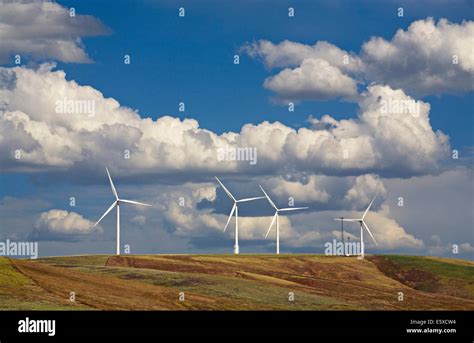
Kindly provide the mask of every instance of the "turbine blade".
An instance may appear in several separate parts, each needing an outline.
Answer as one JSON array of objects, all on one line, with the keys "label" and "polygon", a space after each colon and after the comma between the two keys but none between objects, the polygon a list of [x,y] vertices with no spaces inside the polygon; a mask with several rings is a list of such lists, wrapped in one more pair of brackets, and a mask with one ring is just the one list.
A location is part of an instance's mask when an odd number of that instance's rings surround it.
[{"label": "turbine blade", "polygon": [[275,212],[275,215],[274,215],[268,230],[265,236],[265,240],[266,239],[273,225],[278,214],[278,212]]},{"label": "turbine blade", "polygon": [[224,233],[225,232],[229,224],[232,217],[237,206],[237,205],[235,202],[234,204],[231,211],[226,224],[224,229]]},{"label": "turbine blade", "polygon": [[261,185],[259,185],[259,186],[267,199],[272,206],[275,210],[279,210],[278,209],[274,203],[270,198],[267,193],[266,193]]},{"label": "turbine blade", "polygon": [[224,185],[217,177],[216,175],[215,177],[216,179],[219,183],[226,193],[232,200],[237,201],[231,193]]},{"label": "turbine blade", "polygon": [[237,202],[246,202],[260,199],[264,199],[266,197],[255,197],[251,198],[248,198],[237,200]]},{"label": "turbine blade", "polygon": [[113,193],[117,200],[118,200],[118,195],[114,185],[110,174],[107,168],[106,169],[106,170],[110,183],[112,190]]},{"label": "turbine blade", "polygon": [[291,211],[298,210],[307,209],[310,207],[293,207],[291,208],[287,208],[279,209],[279,211]]},{"label": "turbine blade", "polygon": [[361,219],[363,220],[367,214],[374,201],[376,197],[375,195],[373,199],[371,202],[368,207],[365,211]]},{"label": "turbine blade", "polygon": [[107,210],[94,225],[94,226],[98,225],[101,220],[114,208],[117,202],[116,201],[112,203],[112,204]]},{"label": "turbine blade", "polygon": [[335,218],[334,220],[339,221],[355,222],[359,222],[361,220],[356,219],[342,218],[344,219],[339,218]]},{"label": "turbine blade", "polygon": [[153,205],[148,204],[135,201],[123,199],[119,199],[120,202],[128,203],[133,204],[145,206],[151,207]]},{"label": "turbine blade", "polygon": [[365,228],[368,232],[376,245],[378,245],[378,244],[370,230],[364,221],[362,221],[363,224]]}]

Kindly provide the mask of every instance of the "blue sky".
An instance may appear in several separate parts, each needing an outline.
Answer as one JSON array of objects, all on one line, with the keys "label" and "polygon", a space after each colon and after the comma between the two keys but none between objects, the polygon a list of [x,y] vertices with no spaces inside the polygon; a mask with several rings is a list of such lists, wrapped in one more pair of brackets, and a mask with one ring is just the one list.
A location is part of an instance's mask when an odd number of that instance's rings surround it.
[{"label": "blue sky", "polygon": [[[369,111],[359,100],[337,95],[322,101],[319,95],[298,101],[294,112],[289,112],[286,105],[275,101],[278,92],[264,85],[265,79],[278,76],[284,67],[270,67],[264,63],[265,55],[256,58],[241,49],[245,45],[263,40],[276,44],[286,40],[310,47],[319,41],[326,41],[363,59],[362,46],[374,36],[391,41],[398,29],[407,31],[411,24],[432,17],[435,23],[443,17],[458,27],[472,21],[474,3],[470,1],[274,1],[183,1],[178,4],[173,1],[57,1],[65,9],[74,7],[79,16],[90,15],[110,30],[106,33],[84,27],[80,34],[73,31],[63,39],[80,38],[82,50],[91,58],[92,63],[72,62],[57,53],[25,53],[24,67],[35,71],[41,63],[57,62],[55,69],[65,71],[67,80],[91,87],[147,118],[158,120],[165,115],[180,119],[191,118],[199,121],[199,126],[218,136],[229,131],[239,133],[244,125],[280,122],[290,129],[313,128],[309,119],[329,115],[341,125],[343,119],[358,120],[359,116]],[[182,193],[196,193],[199,187],[208,188],[214,174],[227,176],[230,184],[241,193],[252,193],[260,179],[265,179],[280,202],[285,201],[294,187],[274,180],[291,175],[288,180],[308,186],[308,179],[315,178],[314,200],[323,204],[313,206],[312,215],[329,218],[334,210],[349,211],[360,210],[365,204],[349,204],[350,195],[359,190],[358,184],[373,184],[373,192],[383,190],[382,200],[377,205],[378,214],[390,217],[408,233],[423,242],[423,248],[416,242],[409,246],[387,242],[385,251],[448,255],[446,245],[452,243],[439,227],[440,244],[416,218],[401,214],[394,206],[400,189],[407,189],[407,183],[414,189],[432,189],[431,185],[453,176],[463,181],[472,176],[473,118],[473,88],[461,89],[451,85],[447,91],[434,91],[420,95],[397,84],[397,62],[390,61],[391,78],[380,80],[372,75],[342,71],[357,82],[357,94],[363,94],[371,83],[402,89],[406,95],[429,104],[430,140],[438,129],[450,138],[448,146],[438,137],[442,157],[419,155],[420,165],[409,164],[412,158],[393,151],[381,137],[373,147],[383,146],[376,156],[382,161],[369,166],[333,167],[331,157],[315,157],[314,168],[303,160],[291,163],[291,159],[281,157],[282,170],[274,169],[271,154],[262,156],[261,169],[236,168],[241,173],[206,164],[175,169],[168,169],[159,162],[149,165],[143,162],[134,171],[111,157],[119,143],[102,139],[104,134],[83,139],[97,139],[97,151],[102,151],[100,144],[107,144],[104,155],[98,154],[85,163],[96,152],[89,152],[64,165],[52,162],[54,154],[33,163],[34,167],[10,167],[9,161],[2,169],[0,195],[3,199],[4,213],[12,206],[30,206],[32,201],[42,201],[42,209],[32,210],[23,224],[25,232],[38,225],[38,216],[49,209],[68,209],[67,200],[71,193],[85,195],[94,194],[94,201],[73,210],[93,222],[107,202],[109,189],[103,172],[105,165],[113,165],[115,174],[125,191],[140,198],[140,190],[149,187],[157,192],[173,192],[167,184],[183,187]],[[193,238],[179,236],[181,222],[175,218],[152,219],[153,229],[140,227],[129,215],[128,225],[136,235],[142,235],[140,246],[153,250],[176,247],[176,252],[218,249],[225,251],[227,242],[215,234],[213,224],[204,230],[204,234],[195,234],[197,228],[187,227]],[[216,197],[194,199],[206,203],[205,208],[225,217],[229,209],[224,194],[218,190]],[[82,251],[81,242],[54,240],[46,242],[49,255],[59,251]],[[462,217],[459,242],[472,243],[472,215]],[[145,237],[159,231],[168,242],[157,248],[148,246]],[[105,236],[91,236],[90,241],[102,247],[101,239],[113,240],[111,220],[104,224]],[[292,220],[294,232],[306,232],[301,227],[315,219],[303,215]],[[33,114],[26,111],[36,106],[19,106],[8,111],[19,110],[52,125],[45,113]],[[272,248],[249,233],[248,240],[255,251]],[[451,163],[447,157],[452,149],[460,150],[462,160]],[[292,251],[306,251],[310,248],[294,239]],[[208,219],[198,205],[188,213],[203,215],[203,227]],[[41,98],[46,95],[39,91],[31,96],[43,105]],[[288,19],[287,8],[295,7],[296,17]],[[266,205],[262,204],[248,210],[253,216]],[[467,187],[462,199],[472,199],[471,187]],[[123,65],[124,54],[131,55],[131,65]],[[7,68],[15,68],[11,58],[1,64]],[[326,201],[322,193],[341,192]],[[184,18],[177,17],[180,5],[187,11]],[[187,107],[183,114],[177,110],[181,100]],[[240,65],[233,65],[234,54],[240,55]],[[304,205],[312,205],[310,197],[299,201]],[[313,237],[318,244],[330,236]],[[192,138],[206,134],[193,129]],[[398,7],[403,7],[404,17],[397,17]],[[14,104],[14,95],[6,94],[7,101]],[[440,189],[436,196],[451,193]],[[371,128],[361,127],[360,136]],[[329,233],[327,221],[320,223]],[[135,133],[126,131],[127,139]],[[391,157],[395,167],[389,167]],[[8,50],[10,57],[16,52]],[[402,153],[411,154],[409,148]],[[472,255],[471,246],[466,251]],[[370,66],[370,59],[363,62]],[[250,138],[245,142],[256,142]]]},{"label": "blue sky", "polygon": [[[246,123],[258,123],[266,120],[279,121],[296,128],[308,125],[307,119],[310,115],[318,117],[328,113],[337,119],[355,117],[358,104],[339,100],[301,102],[297,105],[294,112],[289,113],[286,106],[272,102],[272,92],[261,87],[269,72],[261,63],[241,54],[241,65],[233,65],[233,57],[244,43],[262,39],[278,42],[288,39],[312,45],[319,40],[326,40],[348,51],[360,52],[361,44],[374,35],[390,39],[398,29],[406,29],[413,21],[427,17],[444,18],[454,22],[471,19],[474,5],[468,1],[453,1],[449,6],[440,1],[435,5],[431,2],[395,1],[277,1],[270,5],[263,1],[244,1],[234,4],[229,1],[183,1],[180,5],[186,8],[186,20],[177,16],[177,7],[173,1],[126,1],[98,1],[92,6],[88,1],[60,1],[66,8],[74,7],[78,14],[89,14],[98,18],[112,31],[107,35],[82,39],[92,60],[91,64],[58,63],[59,68],[66,71],[68,79],[97,88],[107,97],[113,97],[123,105],[138,110],[142,116],[156,118],[166,114],[182,118],[190,117],[198,119],[201,126],[219,133],[239,130]],[[472,92],[452,95],[446,94],[424,97],[431,105],[430,120],[434,129],[441,129],[450,137],[453,147],[467,153],[474,143],[472,111],[474,107]],[[15,183],[6,183],[0,191],[5,193],[28,191],[21,186],[25,178],[14,177]],[[287,9],[290,5],[296,9],[297,17],[291,19],[287,18]],[[123,54],[131,54],[132,64],[124,67]],[[186,113],[178,112],[178,105],[183,100],[186,105]],[[400,6],[405,10],[403,18],[395,15]]]},{"label": "blue sky", "polygon": [[[456,23],[473,17],[465,14],[474,13],[473,2],[453,1],[448,5],[423,6],[423,2],[375,1],[277,1],[270,4],[260,1],[243,1],[236,4],[231,2],[191,1],[179,3],[187,9],[185,21],[176,15],[177,9],[174,1],[114,1],[113,6],[107,1],[100,1],[93,5],[83,1],[60,2],[79,11],[96,16],[114,32],[109,36],[88,38],[84,40],[94,64],[60,64],[61,68],[67,71],[68,77],[81,83],[93,85],[104,93],[117,99],[123,104],[139,110],[141,114],[155,118],[164,114],[182,117],[191,116],[199,119],[201,126],[219,132],[236,131],[247,122],[257,123],[266,120],[278,120],[290,126],[306,125],[308,115],[318,116],[329,113],[338,119],[353,116],[358,106],[347,102],[335,101],[300,103],[291,115],[285,106],[275,105],[269,100],[272,93],[262,88],[262,81],[270,75],[260,63],[243,55],[239,66],[233,65],[233,57],[243,43],[263,39],[279,42],[286,39],[311,44],[319,40],[326,40],[346,50],[359,52],[362,43],[375,35],[390,39],[399,28],[406,29],[413,21],[428,17],[445,18]],[[429,99],[433,106],[431,119],[434,128],[444,128],[456,146],[472,146],[473,140],[470,125],[466,125],[472,117],[472,94],[435,96]],[[294,6],[298,17],[288,19],[286,8]],[[132,64],[124,68],[123,54],[131,54]],[[177,108],[180,101],[186,102],[186,113],[180,113]],[[394,15],[400,6],[404,8],[404,18]],[[453,113],[454,119],[447,112]]]}]

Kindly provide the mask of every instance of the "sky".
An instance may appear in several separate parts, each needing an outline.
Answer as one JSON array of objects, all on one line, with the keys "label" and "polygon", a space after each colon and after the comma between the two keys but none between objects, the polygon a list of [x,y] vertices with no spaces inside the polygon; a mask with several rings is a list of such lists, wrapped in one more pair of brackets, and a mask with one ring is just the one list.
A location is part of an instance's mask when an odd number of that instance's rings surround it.
[{"label": "sky", "polygon": [[[325,243],[340,238],[340,227],[333,217],[359,217],[374,196],[378,196],[366,220],[379,244],[366,237],[366,252],[446,256],[473,259],[473,187],[472,170],[473,134],[474,44],[473,1],[449,1],[258,1],[104,1],[15,2],[3,1],[0,7],[0,141],[0,240],[39,240],[41,256],[115,252],[115,219],[113,212],[97,226],[93,226],[114,199],[104,169],[108,167],[120,196],[150,203],[154,207],[121,206],[122,240],[135,253],[232,253],[234,223],[223,233],[232,202],[213,177],[217,175],[236,197],[261,197],[260,183],[279,207],[306,206],[310,208],[280,218],[282,252],[323,252]],[[274,252],[275,229],[264,239],[274,211],[265,199],[239,205],[241,252]],[[255,162],[219,158],[219,152],[242,148],[257,152]],[[346,229],[352,240],[359,240],[358,228],[348,223]],[[91,111],[65,107],[85,101]],[[125,54],[130,57],[130,64],[124,63]]]}]

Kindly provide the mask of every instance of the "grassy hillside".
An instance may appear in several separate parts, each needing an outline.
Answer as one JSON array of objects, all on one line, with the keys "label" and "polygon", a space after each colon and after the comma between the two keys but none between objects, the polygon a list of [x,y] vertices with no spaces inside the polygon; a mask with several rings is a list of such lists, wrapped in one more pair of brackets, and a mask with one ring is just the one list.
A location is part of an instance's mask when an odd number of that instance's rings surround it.
[{"label": "grassy hillside", "polygon": [[428,292],[444,294],[462,298],[474,300],[474,264],[468,261],[442,258],[414,256],[385,255],[383,256],[373,256],[369,259],[374,262],[380,270],[390,277],[414,289]]},{"label": "grassy hillside", "polygon": [[[94,256],[59,257],[34,260],[11,260],[0,257],[0,309],[30,309],[173,310],[199,309],[216,310],[352,310],[474,309],[474,264],[468,261],[404,256],[368,256],[364,261],[355,258],[312,255],[142,255],[113,256],[98,255]],[[76,292],[76,302],[69,301],[70,291]],[[179,293],[184,292],[185,300],[180,302]],[[403,301],[398,300],[399,291],[404,293]],[[289,301],[289,292],[294,293],[294,301]]]},{"label": "grassy hillside", "polygon": [[31,278],[20,272],[10,260],[4,257],[0,257],[0,309],[5,310],[50,310],[73,309],[86,309],[88,308],[80,305],[73,306],[64,298],[58,297],[37,285]]}]

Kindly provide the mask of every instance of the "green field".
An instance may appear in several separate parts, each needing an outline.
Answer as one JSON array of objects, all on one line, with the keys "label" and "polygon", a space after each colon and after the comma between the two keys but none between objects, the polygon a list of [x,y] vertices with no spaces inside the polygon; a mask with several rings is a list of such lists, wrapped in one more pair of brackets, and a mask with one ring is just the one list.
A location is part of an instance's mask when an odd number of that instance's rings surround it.
[{"label": "green field", "polygon": [[[428,257],[385,255],[371,255],[362,260],[352,257],[333,257],[318,255],[127,255],[118,256],[93,255],[81,256],[44,258],[36,260],[24,260],[0,258],[0,308],[4,310],[24,309],[39,310],[188,310],[383,310],[474,310],[474,263],[469,261]],[[75,293],[75,301],[70,301],[71,292]],[[403,301],[398,297],[403,292]]]}]

